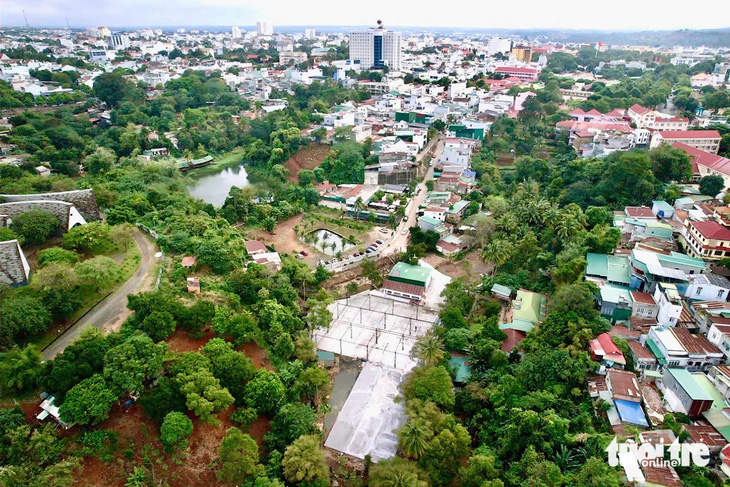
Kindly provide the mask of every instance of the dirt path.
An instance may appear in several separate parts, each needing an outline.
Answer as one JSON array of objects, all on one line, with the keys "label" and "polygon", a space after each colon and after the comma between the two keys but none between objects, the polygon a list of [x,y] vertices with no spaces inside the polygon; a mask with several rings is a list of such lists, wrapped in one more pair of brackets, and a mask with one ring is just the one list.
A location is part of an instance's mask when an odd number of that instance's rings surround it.
[{"label": "dirt path", "polygon": [[43,352],[44,360],[51,360],[73,342],[89,327],[93,326],[107,333],[119,330],[124,320],[129,316],[130,312],[126,307],[127,303],[127,296],[151,288],[155,279],[153,262],[155,253],[159,251],[156,245],[144,235],[141,231],[137,230],[133,237],[140,251],[141,259],[139,267],[132,277],[91,312],[78,321],[75,325],[58,338],[47,348]]}]

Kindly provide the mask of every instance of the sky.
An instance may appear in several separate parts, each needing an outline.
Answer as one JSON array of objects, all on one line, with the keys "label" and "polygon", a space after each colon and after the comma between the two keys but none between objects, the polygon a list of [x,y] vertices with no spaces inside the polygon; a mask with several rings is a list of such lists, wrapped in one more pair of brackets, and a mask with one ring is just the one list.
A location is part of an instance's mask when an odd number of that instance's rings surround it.
[{"label": "sky", "polygon": [[31,27],[66,26],[66,14],[72,28],[106,25],[112,27],[197,26],[250,26],[263,19],[276,26],[333,26],[372,25],[381,18],[386,26],[528,29],[545,28],[553,29],[634,30],[656,30],[699,29],[730,27],[727,0],[703,0],[701,9],[688,8],[678,0],[617,0],[579,4],[568,2],[537,0],[504,1],[468,0],[449,2],[430,0],[413,1],[373,0],[366,2],[352,2],[339,0],[31,0],[0,0],[0,27],[25,26],[24,9]]}]

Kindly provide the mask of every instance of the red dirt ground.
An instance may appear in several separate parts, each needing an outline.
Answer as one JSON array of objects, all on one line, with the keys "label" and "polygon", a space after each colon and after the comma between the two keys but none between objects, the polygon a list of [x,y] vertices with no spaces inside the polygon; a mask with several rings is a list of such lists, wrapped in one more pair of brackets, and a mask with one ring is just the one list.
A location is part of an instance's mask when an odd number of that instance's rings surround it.
[{"label": "red dirt ground", "polygon": [[298,182],[297,174],[304,169],[311,170],[318,166],[322,163],[331,150],[331,147],[323,144],[313,144],[302,148],[289,159],[284,165],[289,171],[288,179],[293,182]]}]

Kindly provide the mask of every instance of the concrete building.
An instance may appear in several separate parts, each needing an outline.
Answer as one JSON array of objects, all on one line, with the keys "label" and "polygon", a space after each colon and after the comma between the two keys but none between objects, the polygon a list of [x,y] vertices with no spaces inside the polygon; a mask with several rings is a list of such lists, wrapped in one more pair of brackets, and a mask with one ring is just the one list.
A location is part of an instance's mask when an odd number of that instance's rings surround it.
[{"label": "concrete building", "polygon": [[690,255],[707,260],[719,260],[730,256],[730,229],[714,221],[706,221],[704,222],[688,220],[682,231],[682,236]]},{"label": "concrete building", "polygon": [[487,49],[489,56],[493,56],[498,53],[503,54],[509,53],[512,49],[512,42],[511,40],[498,37],[491,37],[488,43]]},{"label": "concrete building", "polygon": [[721,136],[717,130],[694,130],[684,131],[678,130],[676,131],[657,131],[653,133],[650,143],[650,149],[656,148],[663,143],[668,143],[672,144],[679,142],[695,148],[715,154],[718,154]]},{"label": "concrete building", "polygon": [[107,45],[110,50],[123,50],[129,48],[131,44],[128,36],[121,34],[113,34],[107,38]]},{"label": "concrete building", "polygon": [[426,290],[431,282],[432,277],[431,273],[431,269],[416,265],[411,265],[403,262],[399,262],[394,266],[385,282],[383,286],[383,292],[387,295],[407,299],[416,303],[420,303],[424,298]]},{"label": "concrete building", "polygon": [[232,26],[232,37],[235,39],[241,38],[241,29],[237,26]]},{"label": "concrete building", "polygon": [[511,53],[516,61],[524,63],[530,63],[532,59],[533,49],[531,46],[523,45],[518,45],[511,48]]},{"label": "concrete building", "polygon": [[691,418],[699,417],[703,412],[709,410],[712,406],[714,401],[711,395],[696,381],[694,376],[686,370],[677,368],[668,368],[664,373],[662,379],[662,388],[664,392],[665,399],[673,411],[686,414]]},{"label": "concrete building", "polygon": [[283,51],[279,53],[279,63],[283,65],[288,65],[292,61],[297,64],[307,61],[308,56],[305,52],[295,51]]},{"label": "concrete building", "polygon": [[268,37],[272,36],[274,31],[273,26],[266,21],[258,21],[257,24],[257,35],[260,37]]},{"label": "concrete building", "polygon": [[359,61],[362,66],[367,69],[375,68],[380,69],[386,66],[390,69],[396,71],[400,70],[402,65],[402,36],[401,32],[389,31],[383,27],[379,20],[379,27],[370,29],[366,31],[354,31],[350,33],[349,40],[350,59],[354,61]]},{"label": "concrete building", "polygon": [[316,32],[314,28],[309,28],[304,30],[304,38],[308,40],[314,39],[316,36]]}]

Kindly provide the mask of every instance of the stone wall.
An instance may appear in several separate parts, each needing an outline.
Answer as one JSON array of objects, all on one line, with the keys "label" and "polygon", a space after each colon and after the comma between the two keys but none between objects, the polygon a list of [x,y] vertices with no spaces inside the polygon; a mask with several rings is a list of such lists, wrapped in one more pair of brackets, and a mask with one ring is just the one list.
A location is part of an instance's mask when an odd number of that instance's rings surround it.
[{"label": "stone wall", "polygon": [[92,188],[83,190],[78,190],[62,192],[35,194],[0,194],[0,199],[9,202],[17,202],[43,200],[61,201],[73,204],[87,221],[94,221],[102,219],[100,213]]},{"label": "stone wall", "polygon": [[8,285],[15,286],[22,285],[27,283],[27,278],[26,269],[24,265],[24,257],[17,240],[6,241],[0,242],[0,282]]}]

